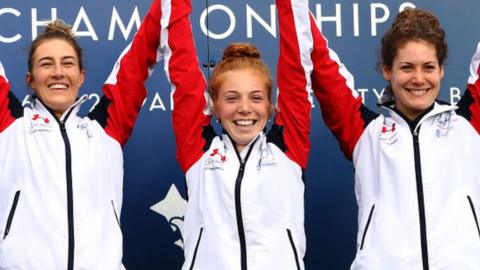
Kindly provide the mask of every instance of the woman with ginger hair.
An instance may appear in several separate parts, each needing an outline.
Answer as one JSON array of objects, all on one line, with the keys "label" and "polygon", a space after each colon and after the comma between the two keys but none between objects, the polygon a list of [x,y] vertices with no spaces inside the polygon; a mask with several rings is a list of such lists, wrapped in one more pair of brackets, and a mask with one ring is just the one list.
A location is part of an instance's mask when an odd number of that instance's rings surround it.
[{"label": "woman with ginger hair", "polygon": [[205,94],[207,85],[198,64],[189,18],[184,18],[174,27],[169,28],[166,55],[165,68],[174,92],[173,124],[177,147],[177,159],[186,175],[188,194],[188,203],[184,226],[184,245],[185,261],[182,269],[304,269],[303,258],[305,251],[304,212],[304,185],[303,178],[308,156],[311,102],[308,77],[310,68],[302,61],[305,56],[300,47],[286,42],[287,36],[281,36],[278,74],[290,74],[278,78],[278,107],[272,127],[267,131],[267,122],[273,112],[272,93],[272,80],[267,67],[260,57],[259,51],[253,45],[242,43],[233,43],[225,49],[222,60],[216,65],[208,84],[208,92],[211,100],[210,109],[223,128],[222,134],[216,134],[211,125]]},{"label": "woman with ginger hair", "polygon": [[357,255],[350,269],[402,270],[407,269],[480,269],[480,232],[478,216],[480,204],[480,97],[479,77],[480,45],[472,60],[471,73],[466,92],[456,107],[437,100],[444,71],[444,63],[447,53],[445,34],[438,20],[432,13],[419,9],[408,8],[397,15],[391,27],[382,38],[381,63],[382,75],[388,83],[386,91],[390,93],[381,107],[386,110],[386,114],[376,114],[366,108],[357,92],[353,89],[352,78],[320,32],[308,10],[308,1],[276,0],[280,21],[289,22],[285,18],[295,19],[297,36],[306,37],[306,43],[311,45],[311,60],[313,64],[312,87],[321,107],[324,121],[336,137],[346,157],[352,160],[355,171],[355,189],[359,211],[358,218]]}]

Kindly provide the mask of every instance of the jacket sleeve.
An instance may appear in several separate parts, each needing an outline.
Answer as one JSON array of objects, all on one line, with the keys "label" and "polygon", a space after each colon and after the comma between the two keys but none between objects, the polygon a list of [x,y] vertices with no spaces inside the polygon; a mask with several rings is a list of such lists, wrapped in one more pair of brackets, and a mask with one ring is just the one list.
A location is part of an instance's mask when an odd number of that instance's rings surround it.
[{"label": "jacket sleeve", "polygon": [[0,133],[2,132],[18,118],[22,117],[23,113],[23,109],[21,104],[17,98],[13,94],[10,90],[10,84],[5,74],[5,71],[1,62],[0,63]]},{"label": "jacket sleeve", "polygon": [[308,1],[294,1],[276,0],[277,10],[278,10],[280,31],[280,51],[277,66],[277,83],[279,90],[277,99],[278,109],[275,119],[275,124],[272,128],[272,132],[278,128],[282,129],[281,135],[282,135],[286,155],[298,164],[304,169],[306,168],[310,142],[309,138],[311,117],[312,99],[311,81],[312,63],[310,57],[310,53],[312,49],[312,41],[308,34],[310,30],[308,22],[309,20],[308,5]]},{"label": "jacket sleeve", "polygon": [[168,38],[165,48],[165,72],[170,83],[173,94],[174,107],[172,115],[172,120],[177,149],[177,159],[183,171],[186,172],[203,154],[208,144],[214,136],[214,132],[210,125],[210,116],[207,110],[207,101],[205,93],[206,87],[206,82],[200,69],[194,42],[189,15],[191,8],[190,0],[173,0],[173,3],[178,3],[178,5],[172,5],[171,14],[182,14],[174,20],[170,19],[170,26],[166,29]]},{"label": "jacket sleeve", "polygon": [[458,104],[459,109],[457,111],[458,114],[463,116],[469,121],[480,135],[480,81],[479,77],[480,73],[480,43],[478,43],[476,51],[473,56],[471,61],[470,68],[470,75],[468,81],[467,88]]},{"label": "jacket sleeve", "polygon": [[[298,31],[304,32],[305,42],[312,42],[312,48],[310,58],[313,65],[313,69],[311,78],[312,88],[316,97],[319,101],[324,121],[327,126],[332,132],[338,141],[343,152],[346,157],[351,160],[355,146],[368,123],[378,115],[369,110],[364,106],[360,95],[355,91],[353,77],[340,60],[335,52],[329,48],[327,41],[319,30],[311,13],[309,13],[309,18],[295,18],[295,26]],[[302,0],[295,1],[291,0],[278,0],[289,4],[293,10],[299,9],[303,10],[308,8],[308,0]],[[302,16],[306,16],[304,12],[298,12]]]},{"label": "jacket sleeve", "polygon": [[171,15],[164,11],[164,6],[170,6],[170,1],[165,1],[155,0],[151,6],[132,42],[125,48],[116,62],[111,72],[102,89],[104,95],[94,110],[90,113],[89,117],[98,121],[104,128],[107,134],[116,140],[123,146],[126,142],[131,134],[136,119],[143,103],[146,97],[146,89],[144,82],[150,75],[155,65],[164,55],[161,40],[165,38],[165,30],[170,22],[164,19]]}]

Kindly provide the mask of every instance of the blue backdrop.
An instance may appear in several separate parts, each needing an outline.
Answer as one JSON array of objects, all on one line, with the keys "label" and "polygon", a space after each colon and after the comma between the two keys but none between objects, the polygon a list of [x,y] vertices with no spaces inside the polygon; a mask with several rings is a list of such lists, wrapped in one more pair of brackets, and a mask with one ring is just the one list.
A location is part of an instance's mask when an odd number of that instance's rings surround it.
[{"label": "blue backdrop", "polygon": [[[182,219],[185,206],[185,187],[183,175],[175,160],[174,138],[170,122],[171,114],[171,99],[161,63],[147,83],[149,93],[138,119],[133,135],[124,149],[125,158],[124,202],[121,219],[124,236],[124,263],[127,269],[180,269],[183,259],[181,236]],[[355,77],[355,86],[364,96],[366,105],[374,109],[385,83],[376,69],[379,40],[400,8],[409,4],[431,10],[438,15],[446,31],[450,49],[440,99],[455,103],[466,82],[470,57],[480,36],[477,14],[480,9],[479,0],[411,1],[380,0],[376,2],[343,0],[311,0],[311,9],[328,40]],[[84,50],[87,77],[81,93],[90,93],[90,99],[83,109],[85,113],[98,101],[98,94],[118,55],[129,42],[150,5],[150,0],[121,1],[109,0],[96,1],[92,0],[60,1],[52,0],[2,0],[0,6],[0,59],[4,65],[14,92],[21,100],[29,93],[24,80],[29,45],[33,37],[42,30],[41,22],[58,17],[74,25]],[[307,241],[306,269],[348,269],[356,250],[356,205],[353,187],[353,169],[351,163],[344,159],[334,138],[324,126],[318,106],[313,109],[312,148],[306,178],[306,194],[305,198]],[[278,27],[273,0],[237,0],[233,1],[195,0],[192,20],[200,62],[206,64],[219,58],[224,47],[232,41],[248,41],[257,45],[274,73],[278,48]],[[205,28],[207,17],[209,21],[209,39]]]}]

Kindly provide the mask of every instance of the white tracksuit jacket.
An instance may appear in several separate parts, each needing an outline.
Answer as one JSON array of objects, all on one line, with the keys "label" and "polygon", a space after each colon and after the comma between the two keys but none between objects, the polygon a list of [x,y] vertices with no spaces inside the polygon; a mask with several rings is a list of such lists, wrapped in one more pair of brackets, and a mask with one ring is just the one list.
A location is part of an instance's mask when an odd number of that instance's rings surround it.
[{"label": "white tracksuit jacket", "polygon": [[336,137],[346,157],[352,160],[355,171],[355,190],[359,209],[358,220],[357,253],[351,269],[387,270],[469,270],[480,269],[480,230],[479,226],[480,204],[480,85],[479,78],[480,45],[472,61],[471,74],[467,89],[457,107],[436,102],[422,115],[414,121],[409,121],[393,108],[393,104],[385,104],[386,115],[379,115],[367,109],[363,104],[361,98],[353,88],[353,78],[329,47],[308,11],[308,1],[290,1],[276,0],[280,18],[289,11],[294,10],[297,36],[305,37],[305,44],[312,44],[310,56],[313,64],[312,87],[321,107],[324,121]]},{"label": "white tracksuit jacket", "polygon": [[[83,96],[58,119],[40,100],[33,98],[24,109],[12,93],[2,65],[0,65],[0,269],[31,270],[75,269],[102,270],[124,269],[122,262],[122,237],[119,221],[122,203],[123,173],[122,147],[130,135],[136,118],[147,93],[143,83],[149,74],[148,68],[159,59],[160,32],[169,24],[165,23],[146,26],[141,26],[133,41],[122,54],[103,88],[104,95],[94,110],[86,118],[77,115],[80,105],[87,97]],[[154,5],[144,20],[157,22],[161,15],[159,5]]]},{"label": "white tracksuit jacket", "polygon": [[[278,99],[279,111],[276,115],[272,128],[266,133],[261,132],[241,153],[237,153],[234,143],[227,134],[217,135],[210,125],[210,116],[204,113],[206,107],[205,90],[206,84],[198,64],[189,19],[185,17],[169,27],[166,54],[165,68],[172,86],[174,102],[173,123],[177,146],[177,159],[185,172],[188,191],[188,203],[184,226],[185,262],[182,269],[221,270],[304,269],[303,259],[306,246],[304,227],[304,193],[303,170],[306,166],[308,153],[311,103],[309,76],[312,67],[304,68],[305,54],[301,45],[295,40],[288,42],[292,35],[281,35],[278,74],[291,74],[278,77],[279,94]],[[169,9],[173,15],[191,8],[188,0],[184,6],[173,6]],[[289,23],[281,23],[281,27],[290,27]]]}]

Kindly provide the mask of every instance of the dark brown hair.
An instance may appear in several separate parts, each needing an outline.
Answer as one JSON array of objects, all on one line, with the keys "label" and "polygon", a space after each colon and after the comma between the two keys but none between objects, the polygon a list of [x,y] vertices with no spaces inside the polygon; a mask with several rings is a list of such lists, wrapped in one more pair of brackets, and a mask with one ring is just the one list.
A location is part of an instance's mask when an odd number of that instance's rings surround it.
[{"label": "dark brown hair", "polygon": [[425,41],[435,46],[437,60],[440,66],[443,64],[447,56],[448,48],[445,38],[445,32],[441,27],[438,18],[430,12],[416,8],[407,8],[397,15],[391,27],[384,35],[381,41],[381,57],[379,65],[388,69],[392,68],[394,58],[397,56],[398,49],[410,41]]},{"label": "dark brown hair", "polygon": [[29,52],[28,64],[28,68],[29,72],[32,72],[32,65],[33,67],[32,59],[33,55],[38,47],[40,45],[46,41],[54,39],[58,39],[63,40],[70,44],[76,52],[78,58],[80,70],[83,70],[82,50],[78,44],[76,40],[71,26],[67,24],[61,20],[56,20],[49,23],[41,34],[37,36],[31,44]]},{"label": "dark brown hair", "polygon": [[261,76],[263,77],[268,94],[269,99],[271,102],[272,80],[269,69],[263,60],[261,60],[261,55],[258,49],[250,43],[231,43],[224,51],[222,59],[214,70],[209,81],[208,93],[214,102],[218,96],[219,89],[226,79],[225,75],[228,71],[232,71],[250,69],[257,72]]}]

